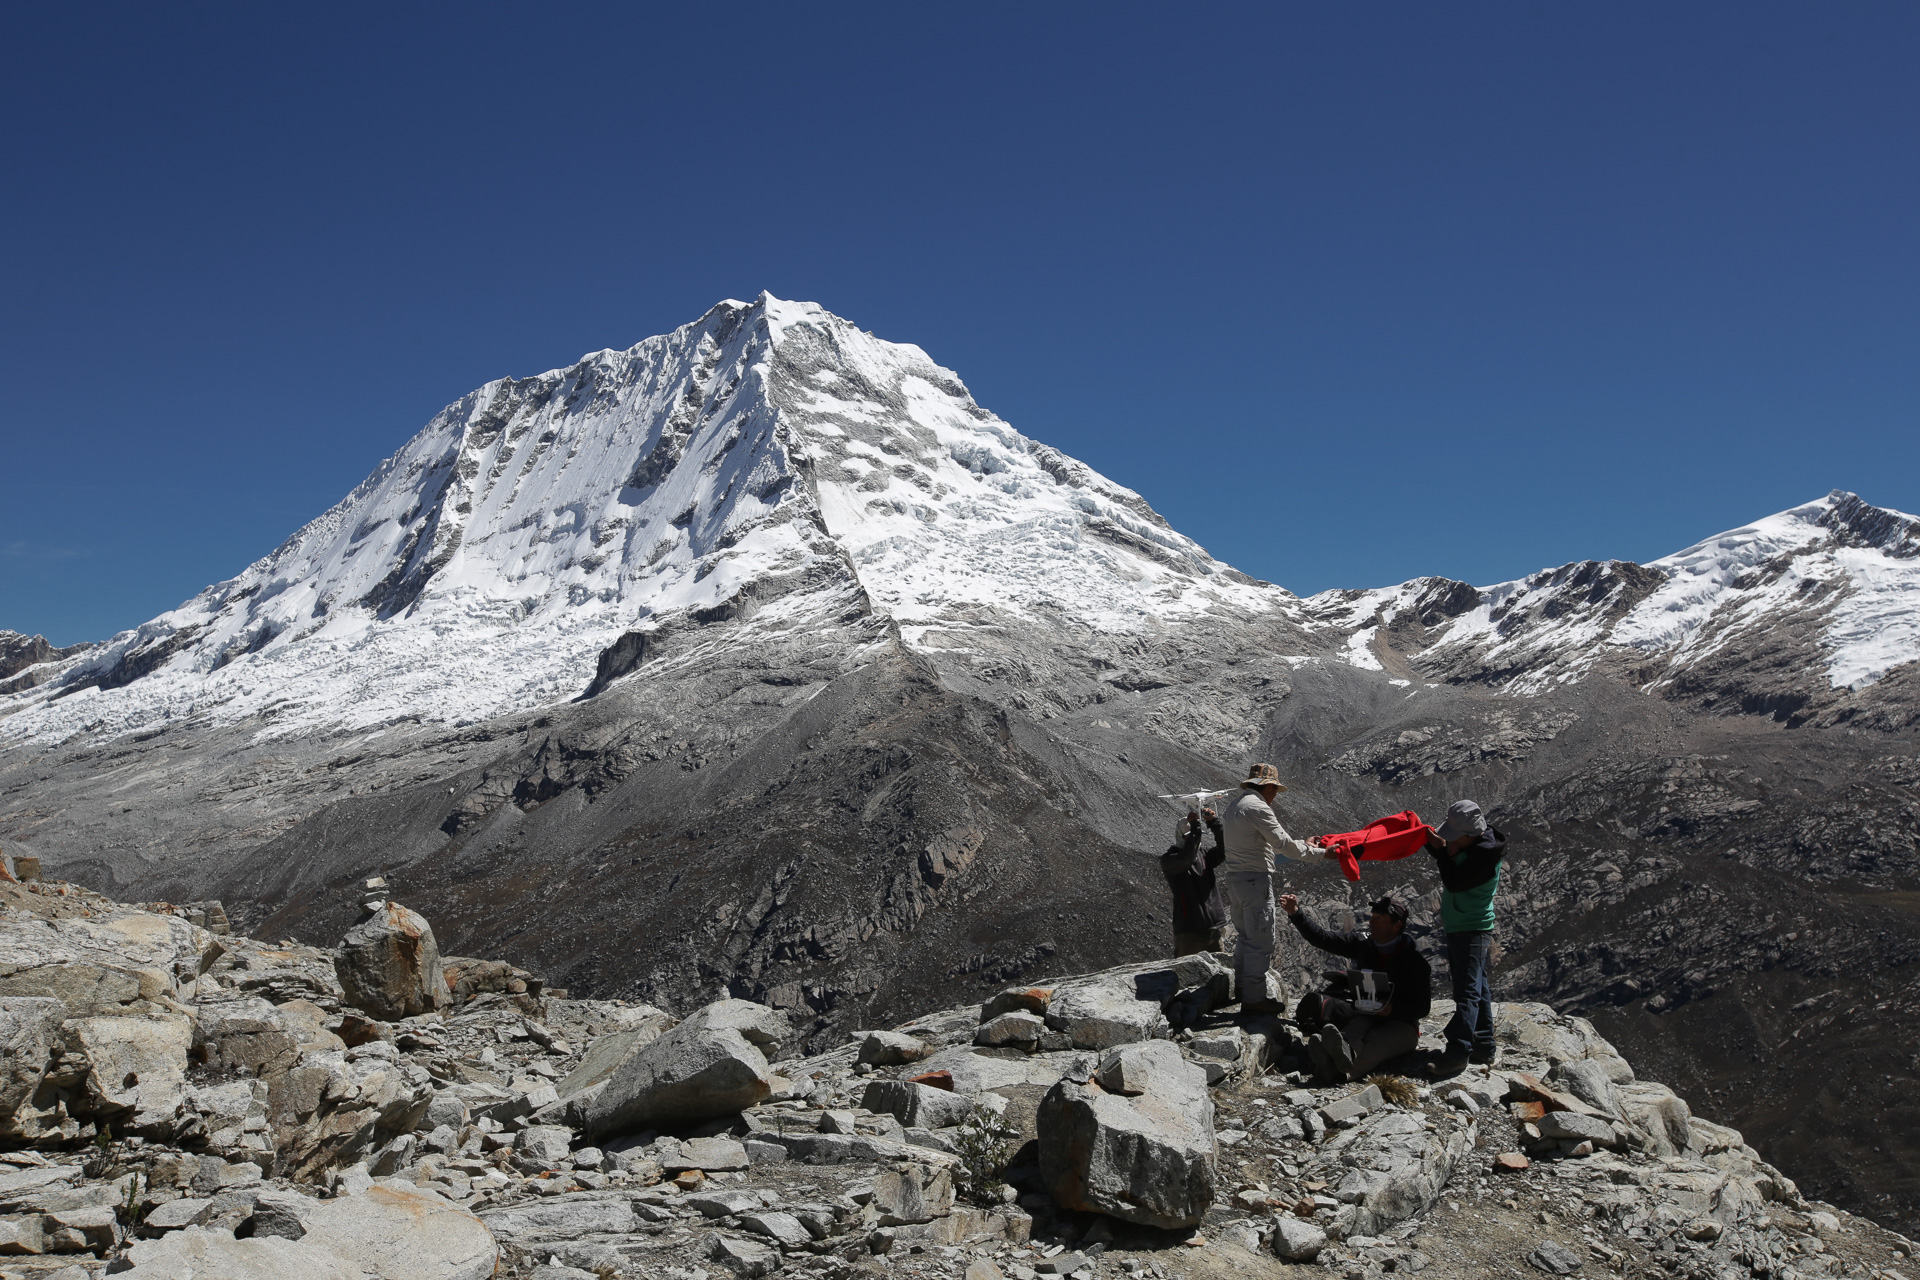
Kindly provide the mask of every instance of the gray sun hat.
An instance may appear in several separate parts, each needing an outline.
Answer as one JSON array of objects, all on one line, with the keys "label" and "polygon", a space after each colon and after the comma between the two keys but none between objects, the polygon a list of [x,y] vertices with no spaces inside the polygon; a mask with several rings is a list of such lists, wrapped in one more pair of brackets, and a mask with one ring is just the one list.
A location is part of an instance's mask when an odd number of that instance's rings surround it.
[{"label": "gray sun hat", "polygon": [[1449,807],[1446,818],[1437,830],[1437,835],[1442,841],[1449,842],[1468,835],[1478,836],[1487,830],[1488,824],[1479,806],[1471,800],[1457,800]]}]

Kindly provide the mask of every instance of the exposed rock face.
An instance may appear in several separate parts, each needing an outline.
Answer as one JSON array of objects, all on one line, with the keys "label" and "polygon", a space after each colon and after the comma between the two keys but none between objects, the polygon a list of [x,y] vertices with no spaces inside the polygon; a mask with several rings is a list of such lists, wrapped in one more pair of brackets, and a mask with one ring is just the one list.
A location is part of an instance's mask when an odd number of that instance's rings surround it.
[{"label": "exposed rock face", "polygon": [[346,1002],[374,1017],[391,1021],[434,1011],[447,1004],[448,992],[437,943],[425,918],[395,902],[382,902],[348,933],[335,963]]},{"label": "exposed rock face", "polygon": [[[316,956],[234,935],[206,972],[161,994],[186,1012],[91,1013],[63,1020],[31,1050],[52,998],[11,997],[15,1078],[40,1082],[14,1115],[45,1112],[48,1124],[0,1159],[0,1250],[104,1259],[123,1253],[135,1278],[559,1280],[730,1272],[907,1273],[994,1256],[1010,1275],[1134,1270],[1170,1259],[1170,1230],[1207,1243],[1188,1257],[1209,1274],[1260,1269],[1250,1250],[1347,1272],[1471,1280],[1528,1268],[1530,1258],[1634,1274],[1875,1274],[1911,1247],[1867,1223],[1811,1202],[1732,1129],[1697,1116],[1665,1087],[1643,1080],[1592,1024],[1539,1005],[1500,1005],[1495,1018],[1504,1061],[1427,1091],[1373,1085],[1303,1088],[1300,1040],[1273,1019],[1234,1020],[1207,1007],[1213,961],[1149,964],[1055,980],[1046,991],[1105,986],[1158,1008],[1198,1011],[1162,1038],[1087,1052],[1051,1028],[1059,1047],[975,1047],[982,1004],[939,1010],[889,1030],[936,1051],[922,1062],[862,1063],[865,1034],[818,1055],[780,1060],[764,1100],[696,1126],[694,1136],[591,1137],[580,1104],[601,1084],[562,1100],[553,1085],[599,1061],[636,1061],[631,1038],[667,1019],[659,1009],[513,992],[482,993],[452,1009],[380,1024],[354,1013],[314,981]],[[142,1099],[111,1098],[99,1031],[116,1020],[168,1026],[190,1023],[175,1039],[126,1038],[152,1069],[174,1054],[183,1080],[176,1123],[95,1163],[90,1127],[138,1114]],[[895,1096],[945,1100],[958,1116],[999,1115],[1020,1147],[1005,1170],[1018,1204],[963,1180],[962,1129],[906,1125],[882,1103]],[[749,1002],[722,1001],[698,1010],[667,1035],[776,1054],[782,1018]],[[36,932],[45,913],[137,914],[70,885],[0,888],[0,948]],[[1421,1030],[1430,1043],[1450,1011],[1442,1000]],[[912,1083],[932,1070],[952,1089]],[[65,1037],[83,1023],[88,1050]]]},{"label": "exposed rock face", "polygon": [[1201,1220],[1215,1195],[1213,1113],[1204,1071],[1186,1062],[1175,1045],[1162,1041],[1122,1046],[1105,1059],[1096,1080],[1124,1077],[1130,1095],[1110,1093],[1098,1085],[1064,1080],[1051,1089],[1038,1109],[1038,1132],[1042,1176],[1054,1200],[1066,1208],[1106,1213],[1121,1219],[1164,1228],[1191,1227]]}]

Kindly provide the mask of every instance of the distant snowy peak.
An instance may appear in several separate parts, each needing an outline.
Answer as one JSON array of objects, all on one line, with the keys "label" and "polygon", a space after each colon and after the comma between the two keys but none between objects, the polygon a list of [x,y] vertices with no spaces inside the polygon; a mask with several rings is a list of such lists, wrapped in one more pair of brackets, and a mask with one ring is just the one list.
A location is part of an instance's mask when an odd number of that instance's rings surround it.
[{"label": "distant snowy peak", "polygon": [[458,723],[574,697],[594,679],[599,656],[626,635],[671,621],[755,618],[772,627],[872,610],[892,620],[908,643],[934,624],[951,633],[981,608],[1119,632],[1211,609],[1250,612],[1297,607],[1289,593],[1238,574],[1171,529],[1138,495],[1022,435],[976,404],[958,378],[914,346],[884,342],[816,306],[763,296],[751,303],[725,300],[692,325],[534,377],[492,381],[448,407],[338,504],[233,579],[54,671],[51,682],[0,702],[0,730],[9,736],[127,731],[181,718],[231,722],[262,714],[282,732],[305,725],[375,725],[410,716]]},{"label": "distant snowy peak", "polygon": [[1378,591],[1322,593],[1303,602],[1308,613],[1322,627],[1351,628],[1350,653],[1360,666],[1399,659],[1429,678],[1482,681],[1529,694],[1582,678],[1603,662],[1628,663],[1650,690],[1685,684],[1692,673],[1762,662],[1777,666],[1790,648],[1802,647],[1807,666],[1831,689],[1860,690],[1920,658],[1920,519],[1870,505],[1851,493],[1836,491],[1824,498],[1725,533],[1643,566],[1625,561],[1585,561],[1483,589],[1444,579],[1421,579]]}]

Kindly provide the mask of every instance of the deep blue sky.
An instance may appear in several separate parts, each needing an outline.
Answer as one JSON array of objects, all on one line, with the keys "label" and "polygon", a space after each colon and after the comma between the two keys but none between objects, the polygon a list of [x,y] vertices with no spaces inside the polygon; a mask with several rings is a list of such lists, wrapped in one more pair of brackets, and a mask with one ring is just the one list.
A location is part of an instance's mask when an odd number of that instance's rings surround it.
[{"label": "deep blue sky", "polygon": [[8,6],[0,20],[0,625],[70,642],[134,625],[243,567],[341,496],[444,404],[493,376],[530,374],[685,323],[724,296],[808,298],[954,367],[989,409],[1145,494],[1177,526],[1241,568],[1303,592],[1439,573],[1485,583],[1589,555],[1646,559],[1841,486],[1884,505],[1920,511],[1920,9],[1909,4],[1263,5]]}]

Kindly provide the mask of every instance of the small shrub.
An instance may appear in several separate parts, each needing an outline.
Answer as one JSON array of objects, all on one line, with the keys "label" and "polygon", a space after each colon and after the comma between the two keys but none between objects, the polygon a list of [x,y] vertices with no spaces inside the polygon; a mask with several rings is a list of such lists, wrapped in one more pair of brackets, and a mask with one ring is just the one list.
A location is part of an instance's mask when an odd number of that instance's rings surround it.
[{"label": "small shrub", "polygon": [[117,1216],[121,1224],[129,1230],[137,1228],[143,1220],[147,1210],[141,1199],[142,1177],[137,1170],[128,1179],[125,1199],[116,1209]]},{"label": "small shrub", "polygon": [[987,1204],[1002,1185],[1005,1166],[1012,1155],[1019,1132],[986,1107],[977,1104],[969,1116],[955,1130],[951,1140],[960,1165],[956,1172],[956,1193],[977,1204]]},{"label": "small shrub", "polygon": [[1366,1083],[1378,1088],[1383,1098],[1388,1102],[1401,1107],[1414,1107],[1418,1101],[1418,1087],[1411,1081],[1401,1076],[1377,1073],[1367,1078]]}]

